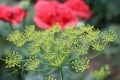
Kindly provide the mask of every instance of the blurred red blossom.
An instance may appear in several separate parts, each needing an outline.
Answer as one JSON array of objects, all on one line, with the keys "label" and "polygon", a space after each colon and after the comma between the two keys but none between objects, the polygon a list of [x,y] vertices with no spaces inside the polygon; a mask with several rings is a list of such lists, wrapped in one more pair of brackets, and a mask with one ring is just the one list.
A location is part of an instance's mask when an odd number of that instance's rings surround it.
[{"label": "blurred red blossom", "polygon": [[61,28],[62,30],[66,28],[64,27],[70,26],[74,26],[78,23],[78,19],[75,15],[67,6],[62,4],[63,5],[59,5],[56,11],[57,15],[56,17],[58,22],[61,26]]},{"label": "blurred red blossom", "polygon": [[57,23],[61,25],[61,29],[63,29],[67,26],[72,26],[76,24],[78,20],[77,19],[77,18],[74,14],[69,8],[62,4],[56,1],[50,1],[52,2],[44,1],[39,0],[35,5],[34,7],[36,12],[36,15],[34,16],[34,20],[37,26],[42,29],[48,29],[52,27],[53,27],[53,25]]},{"label": "blurred red blossom", "polygon": [[36,15],[34,17],[34,21],[37,26],[42,29],[48,29],[52,27],[57,23],[60,25],[62,30],[66,28],[64,27],[70,26],[74,26],[78,23],[78,19],[82,20],[80,19],[86,20],[90,19],[90,18],[92,14],[92,12],[90,10],[88,5],[82,0],[65,0],[65,2],[61,3],[56,0],[38,0],[34,6],[35,12],[36,10]]},{"label": "blurred red blossom", "polygon": [[85,2],[84,0],[66,0],[64,4],[70,8],[76,15],[77,16],[81,19],[85,20],[89,20],[91,18],[92,14],[92,13],[89,7]]},{"label": "blurred red blossom", "polygon": [[0,20],[6,21],[11,23],[16,26],[19,22],[23,21],[23,20],[28,13],[21,8],[17,6],[13,6],[3,5],[4,4],[0,5],[0,13],[1,11],[0,16]]},{"label": "blurred red blossom", "polygon": [[34,16],[34,20],[37,26],[42,29],[48,29],[53,26],[56,21],[55,19],[56,17],[55,9],[55,5],[52,4],[48,2],[39,0],[35,5],[34,7],[36,12],[36,15]]}]

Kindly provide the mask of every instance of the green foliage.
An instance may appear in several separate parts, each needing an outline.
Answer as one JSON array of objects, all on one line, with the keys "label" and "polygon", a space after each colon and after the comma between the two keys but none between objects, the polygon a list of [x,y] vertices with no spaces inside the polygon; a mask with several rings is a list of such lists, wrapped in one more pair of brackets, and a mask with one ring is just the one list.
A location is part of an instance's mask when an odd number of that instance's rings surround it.
[{"label": "green foliage", "polygon": [[120,0],[109,0],[111,1],[105,0],[85,0],[89,5],[93,13],[93,15],[91,19],[89,21],[89,25],[90,23],[94,25],[96,26],[94,27],[104,28],[109,26],[107,25],[114,24],[119,24],[120,22],[120,17],[119,19],[120,15],[120,9],[119,11],[120,5],[119,6]]},{"label": "green foliage", "polygon": [[106,78],[110,73],[110,69],[108,65],[106,65],[102,67],[101,68],[100,70],[96,70],[92,72],[91,73],[92,78],[93,76],[93,79],[98,80],[104,80],[104,78]]},{"label": "green foliage", "polygon": [[[24,66],[26,70],[36,70],[36,69],[39,65],[41,66],[43,65],[48,67],[57,68],[62,68],[65,66],[70,66],[74,68],[76,72],[77,71],[85,71],[89,66],[90,57],[85,57],[85,56],[88,52],[91,46],[93,48],[91,49],[98,51],[102,51],[108,43],[114,41],[117,37],[116,32],[112,32],[108,31],[104,32],[100,32],[100,30],[95,30],[93,26],[88,25],[83,27],[78,28],[72,27],[66,28],[65,30],[61,31],[59,25],[57,25],[53,28],[48,30],[42,31],[36,31],[34,25],[30,26],[27,26],[24,31],[25,32],[21,32],[17,30],[14,31],[10,34],[9,35],[7,39],[8,40],[17,46],[18,48],[24,46],[25,44],[29,46],[27,48],[30,57],[27,59],[23,57],[22,60],[23,58],[22,62],[24,63],[23,67]],[[18,64],[19,59],[18,57],[18,61],[14,61],[14,63],[5,62],[8,64],[6,65],[11,67],[15,67],[11,65],[15,65]],[[15,60],[17,60],[17,57],[15,57]],[[19,55],[23,56],[21,53]],[[11,57],[8,59],[11,60]],[[72,65],[69,65],[70,64]]]}]

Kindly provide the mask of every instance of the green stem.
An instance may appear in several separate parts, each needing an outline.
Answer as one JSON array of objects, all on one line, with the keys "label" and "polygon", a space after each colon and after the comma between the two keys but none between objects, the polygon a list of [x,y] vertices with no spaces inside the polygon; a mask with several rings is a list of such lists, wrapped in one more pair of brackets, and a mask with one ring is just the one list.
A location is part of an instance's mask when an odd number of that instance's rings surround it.
[{"label": "green stem", "polygon": [[91,57],[88,58],[91,59],[92,59],[96,57],[102,53],[100,52],[96,53],[96,54],[91,56]]},{"label": "green stem", "polygon": [[59,76],[60,80],[63,80],[63,77],[62,68],[58,68]]},{"label": "green stem", "polygon": [[26,19],[24,19],[22,24],[23,32],[25,29],[26,23]]},{"label": "green stem", "polygon": [[10,76],[16,73],[19,69],[14,70],[13,72],[9,73],[6,75],[4,76],[6,77]]},{"label": "green stem", "polygon": [[5,59],[0,58],[0,60],[5,61]]}]

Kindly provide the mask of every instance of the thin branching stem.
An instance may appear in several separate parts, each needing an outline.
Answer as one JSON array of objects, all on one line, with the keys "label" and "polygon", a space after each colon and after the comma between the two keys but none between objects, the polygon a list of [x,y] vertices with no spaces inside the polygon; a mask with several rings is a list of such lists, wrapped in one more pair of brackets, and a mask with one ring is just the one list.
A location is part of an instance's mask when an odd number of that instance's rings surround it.
[{"label": "thin branching stem", "polygon": [[5,61],[4,59],[0,58],[0,60]]},{"label": "thin branching stem", "polygon": [[96,53],[96,54],[91,56],[91,57],[88,58],[91,59],[92,59],[96,57],[102,53],[100,52]]},{"label": "thin branching stem", "polygon": [[60,80],[63,80],[63,75],[62,68],[58,68],[59,76]]}]

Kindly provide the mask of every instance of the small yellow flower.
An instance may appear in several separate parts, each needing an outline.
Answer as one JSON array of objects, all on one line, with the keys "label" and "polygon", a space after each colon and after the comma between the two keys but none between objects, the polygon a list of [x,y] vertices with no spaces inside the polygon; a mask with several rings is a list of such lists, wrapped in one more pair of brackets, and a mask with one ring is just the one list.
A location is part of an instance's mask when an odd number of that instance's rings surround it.
[{"label": "small yellow flower", "polygon": [[6,68],[7,68],[20,67],[21,59],[18,52],[13,51],[8,57],[7,56],[5,62],[6,60],[5,64],[6,62]]}]

